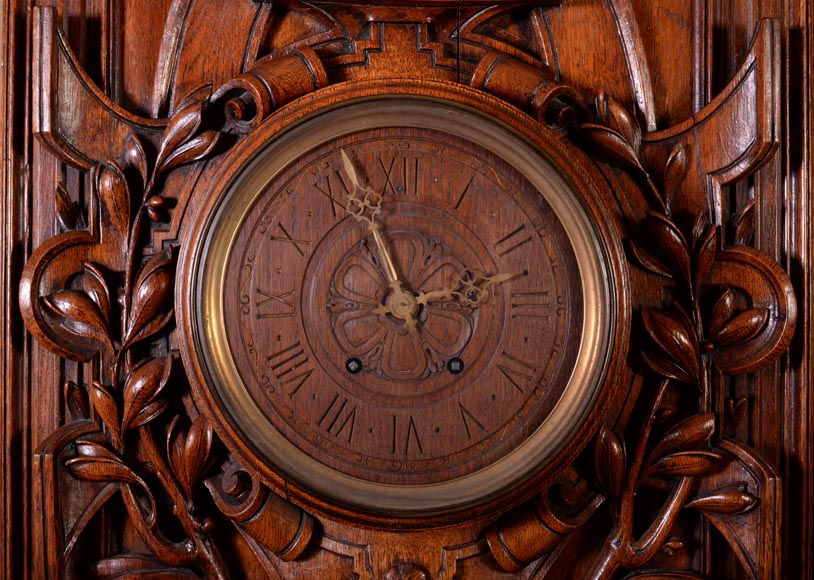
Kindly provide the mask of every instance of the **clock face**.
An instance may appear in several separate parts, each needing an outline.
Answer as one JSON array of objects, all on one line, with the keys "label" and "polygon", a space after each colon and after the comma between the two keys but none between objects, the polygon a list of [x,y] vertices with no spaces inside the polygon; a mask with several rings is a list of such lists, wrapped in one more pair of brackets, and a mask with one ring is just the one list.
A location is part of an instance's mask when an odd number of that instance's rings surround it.
[{"label": "clock face", "polygon": [[538,151],[505,128],[478,115],[438,102],[413,99],[370,101],[346,106],[313,118],[262,147],[252,162],[238,171],[206,227],[196,295],[202,353],[214,388],[240,433],[269,467],[324,498],[377,511],[412,513],[445,510],[480,502],[536,472],[568,442],[593,402],[602,372],[609,334],[608,297],[602,258],[587,215],[558,171]]}]

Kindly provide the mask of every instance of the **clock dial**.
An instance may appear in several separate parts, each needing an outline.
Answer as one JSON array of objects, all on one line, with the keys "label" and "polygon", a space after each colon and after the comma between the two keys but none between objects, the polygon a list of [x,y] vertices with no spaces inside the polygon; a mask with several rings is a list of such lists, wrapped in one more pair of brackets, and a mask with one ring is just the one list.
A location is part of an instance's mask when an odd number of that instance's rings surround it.
[{"label": "clock dial", "polygon": [[308,121],[267,146],[239,175],[222,199],[208,232],[208,251],[202,265],[201,313],[213,322],[203,341],[215,385],[241,430],[273,467],[318,493],[343,502],[363,502],[372,509],[413,511],[476,502],[536,471],[565,444],[593,401],[608,333],[607,298],[601,261],[588,219],[561,177],[539,153],[498,125],[472,114],[430,101],[412,100],[403,102],[379,101],[349,106]]}]

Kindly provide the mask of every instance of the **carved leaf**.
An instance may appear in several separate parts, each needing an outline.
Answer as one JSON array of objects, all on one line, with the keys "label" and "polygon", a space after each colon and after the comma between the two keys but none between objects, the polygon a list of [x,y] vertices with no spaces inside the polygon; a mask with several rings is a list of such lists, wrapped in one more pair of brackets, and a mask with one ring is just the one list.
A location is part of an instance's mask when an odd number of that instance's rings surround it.
[{"label": "carved leaf", "polygon": [[708,224],[702,236],[696,245],[694,265],[695,269],[693,281],[693,290],[696,295],[700,289],[708,280],[715,262],[717,251],[717,235],[718,227],[712,224]]},{"label": "carved leaf", "polygon": [[721,491],[702,497],[696,499],[688,503],[685,507],[697,509],[706,512],[734,515],[744,513],[754,508],[757,503],[757,498],[753,495],[749,493],[741,491]]},{"label": "carved leaf", "polygon": [[202,103],[207,103],[212,93],[212,84],[205,84],[192,91],[183,98],[177,106],[176,111],[180,111],[190,106],[198,105]]},{"label": "carved leaf", "polygon": [[715,431],[715,415],[711,412],[694,415],[680,422],[659,440],[649,457],[655,458],[672,453],[688,450],[696,448],[709,439]]},{"label": "carved leaf", "polygon": [[109,162],[97,169],[97,188],[100,202],[104,211],[102,222],[113,228],[121,237],[126,237],[129,232],[131,209],[130,191],[123,173],[119,167],[113,162]]},{"label": "carved leaf", "polygon": [[172,294],[172,289],[174,269],[174,259],[170,249],[166,251],[153,257],[143,267],[136,281],[133,301],[123,345],[122,350],[126,349],[135,342],[153,334],[165,325],[171,317],[172,309],[168,312],[163,312]]},{"label": "carved leaf", "polygon": [[107,427],[112,437],[117,448],[121,448],[119,436],[120,426],[118,405],[109,391],[102,385],[98,381],[94,381],[89,389],[90,399],[97,413]]},{"label": "carved leaf", "polygon": [[648,236],[648,240],[654,243],[654,252],[666,257],[675,277],[689,285],[691,278],[690,256],[688,244],[681,233],[673,222],[663,214],[658,212],[648,211],[645,226]]},{"label": "carved leaf", "polygon": [[751,199],[746,205],[738,218],[735,230],[735,236],[734,243],[737,245],[749,245],[754,235],[755,200]]},{"label": "carved leaf", "polygon": [[709,330],[710,336],[717,336],[725,323],[733,317],[735,305],[734,300],[734,293],[730,288],[726,288],[713,307],[711,317]]},{"label": "carved leaf", "polygon": [[207,421],[205,416],[199,415],[193,423],[188,432],[178,428],[178,421],[173,421],[168,438],[168,455],[172,469],[188,496],[191,495],[191,490],[208,467],[213,439],[213,430],[211,424]]},{"label": "carved leaf", "polygon": [[62,318],[62,327],[76,336],[94,339],[112,351],[113,347],[104,317],[96,304],[88,295],[76,291],[63,289],[59,290],[48,296],[43,297],[43,302],[51,312]]},{"label": "carved leaf", "polygon": [[[642,316],[645,328],[651,338],[671,360],[679,372],[676,373],[692,380],[688,382],[697,382],[699,374],[700,353],[696,335],[691,323],[682,312],[675,311],[670,313],[656,309],[643,309]],[[650,367],[660,373],[664,365],[657,364]],[[678,376],[667,374],[671,378],[685,380]],[[655,360],[651,356],[649,360]]]},{"label": "carved leaf", "polygon": [[92,457],[97,457],[110,458],[118,461],[118,457],[101,442],[104,441],[101,432],[88,434],[87,438],[75,440],[78,455]]},{"label": "carved leaf", "polygon": [[644,472],[644,476],[660,475],[669,476],[690,476],[702,474],[708,471],[721,459],[721,455],[715,452],[709,451],[688,451],[686,452],[680,452],[664,456],[650,464]]},{"label": "carved leaf", "polygon": [[85,263],[85,274],[83,277],[83,290],[97,305],[105,323],[106,329],[109,325],[109,316],[111,307],[109,289],[106,281],[100,269],[95,265],[91,263]]},{"label": "carved leaf", "polygon": [[157,417],[166,410],[169,405],[169,401],[166,397],[158,396],[152,401],[142,408],[140,412],[134,417],[130,425],[131,430],[132,429],[139,427],[148,423]]},{"label": "carved leaf", "polygon": [[199,577],[188,570],[168,567],[161,561],[149,556],[137,554],[124,554],[104,559],[97,562],[92,566],[92,570],[96,577],[102,580],[146,579],[157,580],[169,580]]},{"label": "carved leaf", "polygon": [[631,241],[629,244],[629,249],[638,262],[646,269],[655,274],[671,279],[673,278],[673,273],[669,266],[658,256],[644,250]]},{"label": "carved leaf", "polygon": [[768,309],[758,308],[754,308],[742,312],[733,317],[719,328],[711,340],[716,347],[720,347],[727,346],[744,342],[752,338],[760,332],[764,327],[768,319]]},{"label": "carved leaf", "polygon": [[128,164],[137,170],[142,180],[142,185],[146,184],[148,179],[148,166],[146,154],[139,138],[135,134],[130,134],[127,138],[125,144],[125,158]]},{"label": "carved leaf", "polygon": [[137,421],[145,410],[150,420],[158,415],[151,412],[156,410],[148,407],[165,387],[169,378],[172,368],[173,357],[169,355],[161,359],[153,359],[137,367],[128,375],[123,389],[124,395],[124,412],[121,426],[122,434],[132,427],[136,427],[146,423],[148,421]]},{"label": "carved leaf", "polygon": [[626,471],[626,454],[624,442],[620,435],[615,432],[606,425],[603,425],[598,435],[595,450],[595,469],[600,482],[614,501],[619,501]]},{"label": "carved leaf", "polygon": [[85,419],[89,417],[89,403],[87,393],[73,381],[67,381],[63,386],[63,395],[69,408],[72,418],[77,419],[81,418]]},{"label": "carved leaf", "polygon": [[687,161],[686,146],[682,143],[678,143],[672,150],[667,160],[665,167],[663,189],[666,207],[670,208],[678,193],[684,181],[687,171]]},{"label": "carved leaf", "polygon": [[629,169],[635,169],[641,172],[644,171],[639,161],[635,150],[622,134],[605,126],[589,123],[585,123],[581,125],[581,130],[583,134],[591,143],[595,147],[603,154],[608,162],[621,167]]},{"label": "carved leaf", "polygon": [[659,375],[686,383],[691,384],[695,381],[684,369],[677,365],[674,361],[663,356],[657,353],[642,351],[640,355],[647,366]]},{"label": "carved leaf", "polygon": [[165,130],[156,161],[156,175],[178,165],[198,160],[209,154],[219,139],[219,134],[213,131],[206,131],[194,139],[196,132],[200,129],[205,105],[208,101],[211,91],[211,87],[204,87],[190,94],[181,104],[180,108],[172,117]]},{"label": "carved leaf", "polygon": [[164,162],[163,169],[165,171],[183,164],[190,163],[204,158],[210,154],[217,145],[221,136],[219,132],[208,130],[195,137],[168,154]]},{"label": "carved leaf", "polygon": [[66,467],[78,478],[89,481],[102,482],[117,482],[134,484],[146,491],[147,487],[144,481],[137,475],[114,454],[97,443],[89,441],[78,442],[77,447],[80,455],[70,459],[65,462]]},{"label": "carved leaf", "polygon": [[633,115],[623,106],[616,100],[604,93],[600,93],[597,98],[596,106],[599,117],[602,123],[618,132],[637,154],[641,144],[642,136],[641,127]]},{"label": "carved leaf", "polygon": [[57,183],[55,190],[55,198],[57,214],[58,218],[63,229],[68,230],[74,230],[78,228],[81,217],[77,205],[71,200],[70,196],[62,183]]}]

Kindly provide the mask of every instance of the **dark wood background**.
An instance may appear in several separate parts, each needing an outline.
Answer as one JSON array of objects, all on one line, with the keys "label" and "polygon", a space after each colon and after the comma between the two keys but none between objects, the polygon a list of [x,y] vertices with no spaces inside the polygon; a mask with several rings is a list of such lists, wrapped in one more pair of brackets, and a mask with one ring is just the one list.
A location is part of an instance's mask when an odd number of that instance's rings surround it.
[{"label": "dark wood background", "polygon": [[[742,128],[767,112],[777,120],[760,159],[761,169],[721,188],[725,206],[719,225],[737,230],[736,219],[754,199],[753,234],[747,242],[778,263],[788,276],[798,301],[797,326],[787,353],[721,384],[721,397],[712,404],[726,436],[750,449],[780,477],[775,522],[780,549],[776,554],[755,532],[751,548],[778,578],[814,578],[814,414],[810,304],[811,282],[811,114],[814,17],[810,0],[562,0],[537,3],[550,9],[548,26],[559,34],[558,57],[559,79],[582,95],[606,93],[628,110],[638,109],[645,140],[694,116],[726,89],[750,54],[763,50],[776,68],[776,84],[768,88],[771,103],[765,111],[756,106],[720,127],[720,149],[750,137]],[[4,526],[0,530],[4,579],[42,578],[59,558],[42,545],[50,522],[72,509],[70,490],[66,489],[62,509],[43,502],[43,444],[73,417],[66,382],[81,382],[86,372],[82,364],[54,354],[25,331],[18,296],[22,272],[32,252],[63,229],[66,212],[54,198],[59,183],[69,198],[85,204],[92,181],[87,170],[53,152],[60,144],[32,136],[32,121],[43,117],[33,80],[42,76],[43,30],[44,13],[61,30],[81,72],[126,113],[144,119],[164,119],[177,113],[182,97],[205,82],[218,88],[243,72],[245,41],[257,13],[290,4],[303,11],[308,7],[292,2],[148,0],[4,0],[1,14],[0,102],[3,118],[0,219],[3,268],[0,278],[3,363],[2,393],[4,458],[2,468]],[[104,520],[89,542],[99,547],[73,556],[63,569],[65,578],[82,578],[86,563],[138,544],[132,529],[118,534],[115,521]],[[681,554],[676,561],[696,570],[719,570],[727,578],[768,578],[765,573],[737,571],[739,566],[707,566],[722,547],[700,533],[694,543],[666,546]],[[257,54],[268,52],[320,21],[305,20],[282,27],[278,38],[258,36]],[[366,72],[337,57],[327,65],[330,83],[363,78]],[[498,2],[414,2],[418,9],[476,12]],[[500,37],[500,24],[479,31],[523,61],[525,38]],[[391,567],[386,579],[436,577],[406,564]],[[776,33],[756,49],[752,43],[767,18],[774,19]],[[450,81],[469,82],[476,57],[471,64],[450,73]],[[186,51],[169,49],[179,30],[185,30]],[[536,3],[520,2],[510,18],[521,19]],[[350,551],[323,536],[320,546],[324,551]],[[511,101],[511,92],[496,79],[490,89]],[[102,128],[91,125],[75,130],[86,138]],[[298,578],[312,578],[309,568],[292,566]],[[323,577],[332,564],[313,555]],[[472,566],[499,570],[478,555]],[[462,566],[463,578],[480,578],[479,573]],[[100,577],[122,577],[123,568]],[[591,569],[588,563],[571,566],[576,571]],[[398,545],[397,533],[382,541]],[[156,136],[167,121],[155,121]],[[584,548],[586,563],[596,555]],[[493,578],[511,577],[495,570]]]}]

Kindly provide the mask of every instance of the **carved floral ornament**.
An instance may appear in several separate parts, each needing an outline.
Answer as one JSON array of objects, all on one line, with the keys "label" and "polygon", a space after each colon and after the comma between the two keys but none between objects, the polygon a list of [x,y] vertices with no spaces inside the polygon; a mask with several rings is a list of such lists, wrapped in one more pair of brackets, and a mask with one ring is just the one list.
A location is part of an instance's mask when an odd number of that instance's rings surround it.
[{"label": "carved floral ornament", "polygon": [[[155,234],[173,225],[194,199],[174,199],[178,176],[220,156],[285,104],[330,84],[319,54],[305,45],[280,58],[267,60],[220,88],[195,90],[164,123],[145,122],[122,134],[102,161],[77,158],[41,125],[41,137],[59,155],[89,172],[92,191],[87,213],[59,186],[54,198],[62,231],[35,250],[25,268],[20,288],[21,307],[27,327],[42,344],[63,358],[88,363],[84,383],[66,382],[63,392],[73,417],[40,448],[36,468],[45,502],[58,502],[60,485],[84,490],[90,499],[82,515],[61,514],[63,525],[49,527],[49,544],[60,549],[46,564],[56,578],[87,530],[88,523],[108,502],[120,501],[145,552],[109,553],[89,567],[98,578],[230,578],[224,555],[230,548],[217,527],[228,526],[263,561],[296,561],[314,548],[345,554],[351,546],[325,534],[319,514],[280,497],[216,432],[214,422],[197,407],[170,336],[180,314],[175,308],[178,242],[154,245]],[[629,570],[628,578],[701,578],[693,572],[642,572],[658,556],[685,548],[673,531],[685,512],[696,511],[721,533],[744,568],[756,578],[770,578],[772,567],[758,551],[740,541],[740,527],[758,527],[765,542],[771,542],[776,482],[770,469],[744,444],[722,437],[715,405],[717,375],[750,373],[780,357],[791,339],[796,319],[795,299],[787,275],[772,258],[751,246],[755,204],[746,204],[728,238],[710,217],[704,192],[694,191],[693,141],[678,133],[665,145],[644,134],[635,115],[609,97],[582,94],[556,81],[550,73],[492,50],[482,57],[470,85],[518,107],[579,145],[607,173],[628,189],[615,195],[635,197],[635,223],[619,225],[631,272],[659,280],[660,297],[633,295],[629,402],[619,416],[607,416],[579,463],[567,467],[528,501],[483,524],[462,553],[489,557],[506,572],[518,572],[537,561],[537,578],[555,577],[559,558],[568,558],[568,543],[585,541],[587,525],[597,523],[607,533],[594,551],[586,578],[609,579]],[[456,563],[438,573],[423,564],[391,561],[384,578],[454,578]],[[643,515],[637,511],[643,494],[663,498],[659,511]],[[357,556],[356,575],[374,578],[367,556]],[[38,10],[42,31],[53,25],[50,12]],[[677,399],[694,403],[678,407],[670,404]],[[38,99],[49,96],[41,84]]]}]

